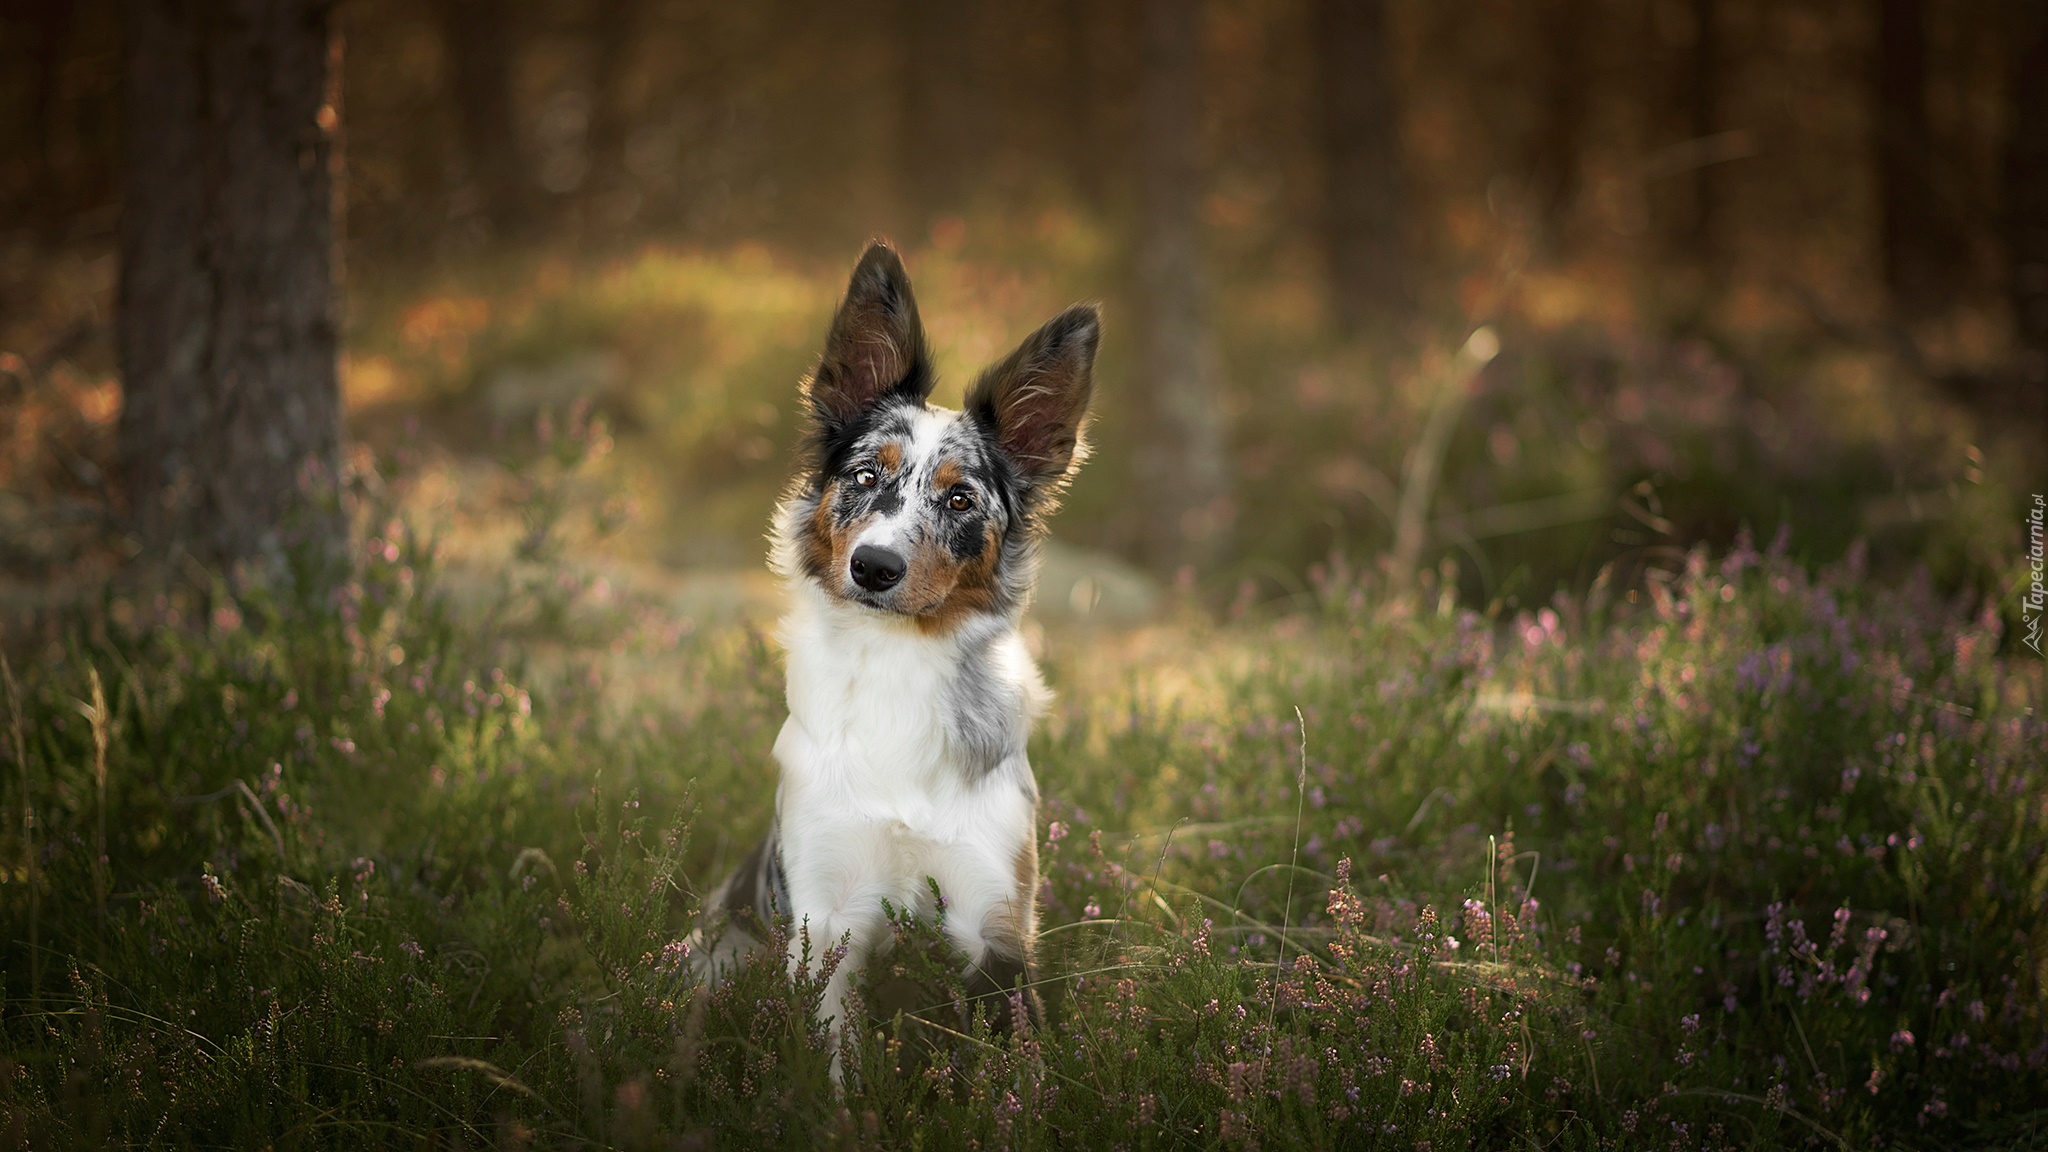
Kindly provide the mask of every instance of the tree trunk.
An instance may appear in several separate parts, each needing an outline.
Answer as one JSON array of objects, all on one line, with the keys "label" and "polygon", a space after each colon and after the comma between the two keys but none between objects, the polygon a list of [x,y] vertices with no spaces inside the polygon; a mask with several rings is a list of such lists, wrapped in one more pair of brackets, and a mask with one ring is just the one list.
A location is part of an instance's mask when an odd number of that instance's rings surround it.
[{"label": "tree trunk", "polygon": [[911,226],[920,233],[933,217],[963,208],[974,174],[987,154],[991,122],[979,6],[959,0],[900,0],[898,14],[902,54],[898,170]]},{"label": "tree trunk", "polygon": [[1199,81],[1201,5],[1190,0],[1145,0],[1138,156],[1140,197],[1136,260],[1139,314],[1138,383],[1148,415],[1137,456],[1143,524],[1140,530],[1148,559],[1158,567],[1200,566],[1217,556],[1229,530],[1228,468],[1217,356],[1205,314],[1198,219],[1201,88]]},{"label": "tree trunk", "polygon": [[1338,330],[1349,336],[1398,325],[1410,303],[1406,216],[1397,115],[1390,81],[1384,0],[1317,0],[1315,15],[1316,54],[1324,192],[1323,243]]},{"label": "tree trunk", "polygon": [[[2013,315],[2016,353],[2014,386],[2019,409],[2032,417],[2036,427],[2048,433],[2048,81],[2048,6],[2034,4],[2022,9],[2029,18],[2019,29],[2007,83],[2007,132],[2003,168],[2004,231],[2008,270],[2008,292]],[[2035,444],[2048,442],[2046,435]]]},{"label": "tree trunk", "polygon": [[1059,153],[1066,166],[1072,187],[1086,208],[1101,210],[1107,201],[1106,156],[1111,152],[1104,142],[1106,93],[1098,80],[1096,47],[1102,38],[1097,31],[1105,6],[1101,0],[1058,0],[1060,70],[1055,96],[1062,123]]},{"label": "tree trunk", "polygon": [[1922,0],[1881,0],[1877,88],[1877,131],[1883,274],[1898,319],[1909,322],[1942,310],[1947,282],[1943,234],[1930,173],[1934,163],[1926,107],[1927,44]]},{"label": "tree trunk", "polygon": [[585,233],[604,237],[619,232],[637,213],[640,205],[624,161],[632,114],[629,75],[638,4],[633,0],[599,0],[589,6],[588,31],[592,54],[591,75],[593,99],[587,139],[591,168],[581,190]]},{"label": "tree trunk", "polygon": [[178,548],[212,564],[279,563],[292,556],[324,564],[346,538],[336,499],[340,441],[335,272],[340,52],[327,0],[132,0],[125,6],[126,184],[121,230],[118,342],[124,381],[119,447],[130,513],[139,537],[161,557]]},{"label": "tree trunk", "polygon": [[446,60],[449,94],[456,108],[462,152],[490,228],[500,238],[518,238],[533,230],[537,213],[535,185],[513,98],[514,18],[523,6],[488,0],[433,0]]},{"label": "tree trunk", "polygon": [[[1691,139],[1706,140],[1719,131],[1721,50],[1718,0],[1691,0],[1693,35],[1687,70],[1687,109]],[[1692,171],[1693,201],[1686,239],[1693,260],[1711,279],[1717,279],[1722,260],[1716,241],[1716,221],[1719,189],[1716,163],[1701,163]]]},{"label": "tree trunk", "polygon": [[1580,153],[1587,115],[1589,83],[1585,45],[1588,32],[1584,0],[1547,0],[1535,7],[1542,73],[1539,123],[1529,154],[1532,208],[1539,231],[1535,238],[1540,248],[1554,254],[1561,248],[1580,192]]},{"label": "tree trunk", "polygon": [[46,0],[31,7],[36,27],[37,46],[31,133],[34,210],[45,241],[56,241],[74,206],[67,195],[66,181],[56,157],[54,145],[66,54],[66,43],[75,17],[75,0]]}]

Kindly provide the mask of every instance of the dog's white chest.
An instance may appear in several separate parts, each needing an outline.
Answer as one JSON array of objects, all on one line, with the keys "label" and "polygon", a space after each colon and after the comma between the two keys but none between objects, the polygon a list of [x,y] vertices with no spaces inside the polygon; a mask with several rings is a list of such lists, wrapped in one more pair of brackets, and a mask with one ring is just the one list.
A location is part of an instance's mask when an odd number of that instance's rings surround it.
[{"label": "dog's white chest", "polygon": [[837,877],[888,877],[893,899],[914,899],[930,876],[950,889],[1001,884],[1014,875],[1016,858],[1034,834],[1035,788],[1024,753],[1024,735],[1043,689],[1015,634],[1007,629],[975,637],[929,638],[902,624],[797,591],[795,607],[784,621],[790,715],[774,748],[782,773],[777,817],[790,870],[836,888]]},{"label": "dog's white chest", "polygon": [[1021,756],[1031,717],[1043,707],[1044,687],[1014,628],[1001,621],[946,637],[928,637],[904,622],[832,601],[801,585],[780,630],[788,658],[787,698],[791,724],[805,747],[781,758],[785,774],[842,776],[846,784],[878,797],[920,794],[927,799],[975,782],[1013,756]]}]

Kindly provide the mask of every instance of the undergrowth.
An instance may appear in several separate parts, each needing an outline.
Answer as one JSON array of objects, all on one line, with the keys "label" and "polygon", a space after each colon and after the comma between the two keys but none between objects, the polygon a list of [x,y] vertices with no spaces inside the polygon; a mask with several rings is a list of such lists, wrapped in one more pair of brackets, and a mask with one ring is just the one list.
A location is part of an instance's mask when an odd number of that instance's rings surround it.
[{"label": "undergrowth", "polygon": [[458,620],[433,591],[430,547],[392,522],[332,597],[223,588],[105,606],[8,668],[4,1014],[8,1139],[35,1147],[1242,1147],[1534,1148],[2043,1147],[2044,985],[2048,970],[2048,748],[2041,664],[2003,644],[1998,606],[1946,601],[1923,584],[1876,587],[1850,562],[1819,573],[1745,547],[1650,587],[1640,606],[1593,595],[1511,618],[1474,613],[1445,596],[1390,600],[1366,577],[1323,571],[1314,608],[1195,640],[1254,654],[1200,712],[1147,692],[1070,697],[1033,747],[1042,787],[1042,1027],[1010,1040],[969,1009],[938,926],[897,916],[896,947],[865,974],[866,1023],[843,1034],[844,1089],[832,1085],[833,1036],[814,1016],[836,949],[808,939],[713,991],[691,984],[684,941],[701,897],[767,818],[780,677],[758,638],[619,627],[667,645],[687,703],[611,715],[598,665],[546,674],[515,659],[523,638]]}]

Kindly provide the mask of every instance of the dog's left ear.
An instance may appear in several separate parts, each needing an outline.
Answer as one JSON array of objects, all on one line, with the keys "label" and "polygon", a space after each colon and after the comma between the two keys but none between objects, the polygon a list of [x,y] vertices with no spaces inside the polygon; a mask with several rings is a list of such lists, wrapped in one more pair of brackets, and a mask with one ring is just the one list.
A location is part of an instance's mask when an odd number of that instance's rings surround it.
[{"label": "dog's left ear", "polygon": [[1099,342],[1100,315],[1093,305],[1074,305],[1033,333],[1009,356],[985,371],[966,395],[965,410],[990,433],[1036,495],[1056,490],[1087,452],[1082,432],[1092,392],[1092,370]]},{"label": "dog's left ear", "polygon": [[804,392],[814,414],[829,434],[843,429],[891,394],[921,404],[933,387],[934,379],[924,331],[908,277],[897,254],[883,242],[870,244],[851,276],[846,294],[835,314],[818,367]]}]

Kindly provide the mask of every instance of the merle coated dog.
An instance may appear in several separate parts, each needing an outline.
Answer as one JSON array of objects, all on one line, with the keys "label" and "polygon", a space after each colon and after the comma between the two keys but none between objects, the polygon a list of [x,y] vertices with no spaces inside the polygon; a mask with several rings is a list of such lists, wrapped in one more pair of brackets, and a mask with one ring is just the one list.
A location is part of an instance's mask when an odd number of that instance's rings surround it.
[{"label": "merle coated dog", "polygon": [[832,322],[820,361],[802,391],[810,424],[794,476],[774,516],[772,561],[791,597],[779,634],[787,655],[788,719],[773,748],[781,772],[773,828],[711,898],[691,951],[699,974],[714,981],[762,943],[772,917],[791,918],[791,949],[846,947],[819,1010],[845,1023],[847,991],[864,961],[892,939],[883,904],[930,916],[933,880],[946,905],[945,932],[969,959],[968,984],[1000,1029],[1016,1027],[1015,1013],[1038,1014],[1028,987],[1035,924],[1037,788],[1026,754],[1028,731],[1048,696],[1018,628],[1033,588],[1044,524],[1081,460],[1100,322],[1092,305],[1069,307],[978,377],[959,412],[932,406],[934,372],[910,283],[896,252],[877,242],[862,255]]}]

